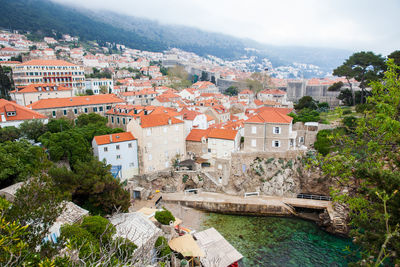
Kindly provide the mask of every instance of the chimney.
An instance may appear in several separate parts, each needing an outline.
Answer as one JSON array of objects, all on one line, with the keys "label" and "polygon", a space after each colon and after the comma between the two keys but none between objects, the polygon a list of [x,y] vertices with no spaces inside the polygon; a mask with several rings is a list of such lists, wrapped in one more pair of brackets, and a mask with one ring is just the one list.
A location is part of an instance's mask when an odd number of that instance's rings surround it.
[{"label": "chimney", "polygon": [[112,143],[112,135],[110,133],[109,137],[110,139],[110,143]]},{"label": "chimney", "polygon": [[5,113],[1,113],[1,121],[4,122],[6,121],[6,118],[4,114]]},{"label": "chimney", "polygon": [[171,118],[168,119],[168,124],[171,125],[172,123]]}]

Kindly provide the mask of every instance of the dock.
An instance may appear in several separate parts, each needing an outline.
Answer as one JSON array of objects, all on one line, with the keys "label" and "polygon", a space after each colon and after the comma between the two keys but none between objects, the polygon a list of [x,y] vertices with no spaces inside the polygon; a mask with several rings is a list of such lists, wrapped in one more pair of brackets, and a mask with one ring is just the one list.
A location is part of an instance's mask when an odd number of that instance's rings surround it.
[{"label": "dock", "polygon": [[207,211],[232,214],[251,215],[267,215],[288,216],[292,215],[297,216],[295,208],[303,208],[319,210],[327,210],[331,220],[335,219],[331,201],[325,201],[310,199],[293,198],[273,196],[254,196],[248,197],[231,195],[209,192],[202,192],[185,194],[184,192],[178,192],[176,193],[163,193],[162,196],[163,201],[169,203],[178,203],[185,206]]}]

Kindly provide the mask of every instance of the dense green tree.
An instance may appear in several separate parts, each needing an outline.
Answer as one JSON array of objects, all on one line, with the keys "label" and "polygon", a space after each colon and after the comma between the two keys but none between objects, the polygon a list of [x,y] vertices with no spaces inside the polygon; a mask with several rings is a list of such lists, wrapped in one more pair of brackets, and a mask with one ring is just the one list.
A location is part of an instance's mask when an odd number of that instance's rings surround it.
[{"label": "dense green tree", "polygon": [[328,91],[340,91],[340,90],[343,86],[345,84],[341,81],[337,82],[336,82],[331,85],[328,89]]},{"label": "dense green tree", "polygon": [[365,93],[365,89],[369,84],[370,82],[379,80],[383,76],[383,72],[386,70],[385,63],[385,59],[380,55],[376,55],[372,52],[365,52],[361,52],[355,53],[351,56],[340,66],[333,71],[333,75],[344,77],[348,80],[353,96],[353,106],[354,104],[354,92],[351,84],[349,80],[353,78],[359,82],[360,82],[361,94],[361,98],[362,104]]},{"label": "dense green tree", "polygon": [[290,113],[289,116],[293,117],[293,123],[300,122],[320,122],[320,114],[318,111],[307,108],[305,108],[294,114],[295,113]]},{"label": "dense green tree", "polygon": [[155,219],[159,222],[164,225],[170,225],[168,224],[172,221],[173,223],[175,220],[175,218],[170,211],[164,208],[163,209],[162,211],[157,211],[155,214]]},{"label": "dense green tree", "polygon": [[400,163],[399,159],[400,143],[400,121],[399,114],[400,92],[400,82],[397,72],[400,68],[394,64],[392,59],[388,61],[389,67],[382,82],[372,82],[372,95],[366,100],[371,106],[357,122],[354,132],[351,136],[338,134],[331,137],[331,140],[336,140],[336,149],[318,161],[318,165],[325,174],[336,179],[339,187],[333,194],[335,201],[343,202],[348,205],[350,212],[350,223],[351,229],[350,234],[356,243],[362,248],[363,266],[382,266],[385,259],[387,265],[399,264],[400,244],[399,224],[400,218],[400,195],[398,191],[400,187]]},{"label": "dense green tree", "polygon": [[62,119],[51,119],[46,126],[48,131],[52,133],[56,133],[64,131],[67,131],[73,128],[73,125],[71,121],[65,118],[60,118]]},{"label": "dense green tree", "polygon": [[224,94],[231,96],[237,96],[239,91],[238,92],[238,88],[235,86],[231,86],[227,88],[224,92]]},{"label": "dense green tree", "polygon": [[40,136],[44,134],[47,130],[47,128],[45,124],[39,120],[35,120],[31,121],[26,121],[22,123],[19,127],[20,133],[25,137],[36,142],[37,142]]},{"label": "dense green tree", "polygon": [[49,153],[51,161],[55,161],[66,160],[73,166],[77,161],[81,161],[86,162],[91,156],[91,151],[90,146],[87,140],[80,134],[73,130],[68,130],[70,131],[66,131],[54,133],[47,132],[40,137],[39,140],[47,149]]},{"label": "dense green tree", "polygon": [[9,127],[0,128],[0,142],[13,141],[21,137],[21,130],[13,126],[7,126]]},{"label": "dense green tree", "polygon": [[5,213],[8,211],[11,205],[8,201],[1,197],[0,198],[0,259],[0,265],[5,266],[17,266],[22,265],[23,260],[29,252],[28,247],[28,243],[25,241],[23,239],[27,233],[26,229],[28,225],[23,226],[18,222],[15,219],[9,220],[5,217]]},{"label": "dense green tree", "polygon": [[7,99],[5,100],[10,100],[10,97],[9,92],[11,91],[13,84],[12,86],[12,81],[8,75],[3,70],[2,66],[0,66],[0,98]]},{"label": "dense green tree", "polygon": [[35,146],[30,145],[27,141],[23,140],[18,142],[10,142],[0,143],[0,187],[2,188],[8,186],[17,182],[25,180],[32,175],[36,175],[49,166],[49,162],[45,153],[42,148]]},{"label": "dense green tree", "polygon": [[91,113],[87,114],[83,114],[79,115],[76,121],[76,126],[79,127],[85,126],[91,124],[96,124],[100,123],[100,124],[105,126],[106,125],[108,121],[105,117],[95,113]]},{"label": "dense green tree", "polygon": [[395,65],[396,64],[398,66],[400,66],[400,50],[397,50],[388,55],[388,59],[393,59]]},{"label": "dense green tree", "polygon": [[86,95],[94,95],[94,93],[92,89],[86,89],[85,92]]},{"label": "dense green tree", "polygon": [[7,212],[7,218],[18,221],[23,225],[28,225],[27,232],[23,239],[27,243],[32,250],[41,245],[43,238],[47,236],[50,228],[61,213],[64,207],[62,203],[64,195],[54,187],[52,180],[47,175],[41,175],[30,179],[19,189],[15,195],[15,198],[10,208]]},{"label": "dense green tree", "polygon": [[130,205],[130,197],[128,192],[124,190],[119,181],[112,176],[110,172],[110,165],[106,165],[105,163],[99,161],[95,158],[93,158],[87,162],[78,162],[75,166],[75,172],[79,179],[78,184],[72,194],[72,200],[79,205],[85,207],[94,214],[98,214],[102,215],[106,214],[110,214],[117,209],[123,212],[127,211]]},{"label": "dense green tree", "polygon": [[209,81],[207,72],[203,71],[202,72],[200,77],[200,81]]},{"label": "dense green tree", "polygon": [[89,216],[84,218],[81,224],[81,227],[85,229],[90,233],[91,233],[93,237],[102,242],[107,242],[111,241],[113,235],[115,234],[116,230],[115,226],[111,224],[109,220],[100,216]]},{"label": "dense green tree", "polygon": [[295,107],[296,111],[299,111],[305,108],[307,108],[313,110],[317,109],[318,107],[317,102],[310,96],[303,96],[303,97],[299,99],[298,103],[294,105],[294,109]]}]

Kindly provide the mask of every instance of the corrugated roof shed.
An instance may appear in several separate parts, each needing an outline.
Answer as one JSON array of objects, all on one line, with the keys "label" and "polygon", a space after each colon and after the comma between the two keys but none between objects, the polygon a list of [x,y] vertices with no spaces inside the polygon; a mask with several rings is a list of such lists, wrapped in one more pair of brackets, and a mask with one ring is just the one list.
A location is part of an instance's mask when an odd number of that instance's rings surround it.
[{"label": "corrugated roof shed", "polygon": [[243,255],[238,252],[217,230],[213,228],[208,229],[200,232],[195,233],[194,236],[199,247],[205,252],[206,256],[201,258],[201,262],[204,267],[224,267],[228,266],[233,263],[238,261],[243,258]]}]

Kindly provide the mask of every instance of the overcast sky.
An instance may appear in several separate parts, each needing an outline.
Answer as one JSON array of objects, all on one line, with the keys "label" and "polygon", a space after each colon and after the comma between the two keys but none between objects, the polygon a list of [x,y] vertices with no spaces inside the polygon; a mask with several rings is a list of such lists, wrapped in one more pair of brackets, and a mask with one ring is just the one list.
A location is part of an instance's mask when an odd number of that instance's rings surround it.
[{"label": "overcast sky", "polygon": [[152,19],[164,24],[174,24],[197,27],[203,30],[223,33],[239,37],[244,37],[268,44],[342,48],[355,51],[364,50],[370,50],[385,55],[395,50],[400,50],[400,0],[252,0],[108,0],[53,0],[60,3],[80,5],[90,9],[96,8],[110,10],[139,17]]}]

